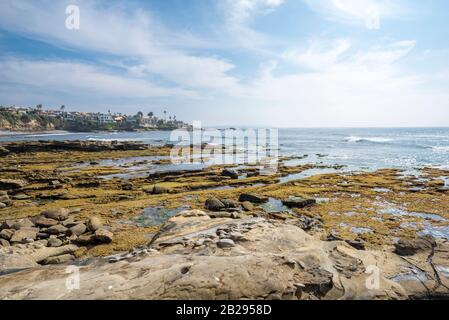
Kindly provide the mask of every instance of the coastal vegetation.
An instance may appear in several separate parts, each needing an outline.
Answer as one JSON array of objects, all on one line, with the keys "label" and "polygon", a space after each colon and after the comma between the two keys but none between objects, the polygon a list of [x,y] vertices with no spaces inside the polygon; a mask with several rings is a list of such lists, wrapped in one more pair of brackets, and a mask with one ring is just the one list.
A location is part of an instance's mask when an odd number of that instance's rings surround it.
[{"label": "coastal vegetation", "polygon": [[164,111],[164,119],[156,117],[152,111],[145,116],[141,110],[134,115],[127,115],[120,113],[111,113],[109,110],[106,114],[101,113],[79,112],[67,112],[65,104],[56,110],[44,110],[43,106],[40,104],[33,108],[13,107],[6,107],[0,106],[0,130],[23,131],[38,131],[61,130],[76,132],[105,131],[111,131],[115,130],[122,131],[151,130],[173,130],[181,128],[189,128],[189,125],[176,119],[176,116],[169,116],[169,120],[166,119],[166,111]]},{"label": "coastal vegetation", "polygon": [[62,126],[62,118],[50,117],[47,115],[42,113],[39,109],[31,109],[26,112],[17,112],[13,110],[1,107],[0,108],[0,130],[50,130],[64,127]]}]

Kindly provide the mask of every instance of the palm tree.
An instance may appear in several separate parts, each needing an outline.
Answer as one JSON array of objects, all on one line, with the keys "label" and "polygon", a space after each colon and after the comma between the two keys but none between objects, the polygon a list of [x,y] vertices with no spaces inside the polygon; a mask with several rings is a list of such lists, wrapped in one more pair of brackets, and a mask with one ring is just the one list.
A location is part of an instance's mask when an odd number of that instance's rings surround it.
[{"label": "palm tree", "polygon": [[137,111],[137,117],[138,119],[142,119],[143,117],[143,112],[139,111],[138,113]]},{"label": "palm tree", "polygon": [[62,105],[60,108],[61,111],[64,111],[65,109],[65,105]]},{"label": "palm tree", "polygon": [[40,111],[41,111],[43,107],[42,104],[38,104],[36,107],[37,110]]},{"label": "palm tree", "polygon": [[146,115],[149,115],[147,116],[151,118],[155,115],[154,114],[153,112],[150,112]]},{"label": "palm tree", "polygon": [[166,121],[167,110],[166,112],[165,110],[163,111],[164,115],[164,121]]}]

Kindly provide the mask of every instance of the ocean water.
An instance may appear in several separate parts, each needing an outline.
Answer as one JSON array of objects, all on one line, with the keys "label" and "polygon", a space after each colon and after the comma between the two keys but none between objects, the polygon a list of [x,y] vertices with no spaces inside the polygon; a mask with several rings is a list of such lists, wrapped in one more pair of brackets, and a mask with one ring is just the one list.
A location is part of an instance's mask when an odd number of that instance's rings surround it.
[{"label": "ocean water", "polygon": [[[449,169],[449,128],[340,128],[305,129],[279,129],[279,145],[280,155],[309,155],[306,159],[300,161],[305,162],[346,165],[349,170],[373,170],[383,168],[400,168],[412,171],[417,168],[428,166]],[[0,141],[65,140],[109,141],[113,140],[124,141],[128,140],[139,141],[150,144],[159,145],[169,142],[170,132],[164,131],[135,132],[89,133],[49,132],[39,134],[33,133],[12,133],[0,131]]]}]

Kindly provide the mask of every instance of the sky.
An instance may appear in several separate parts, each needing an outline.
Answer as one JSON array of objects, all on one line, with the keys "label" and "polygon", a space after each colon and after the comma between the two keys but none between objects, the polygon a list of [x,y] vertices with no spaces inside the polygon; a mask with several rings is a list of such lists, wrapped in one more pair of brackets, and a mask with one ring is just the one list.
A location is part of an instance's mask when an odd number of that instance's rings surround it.
[{"label": "sky", "polygon": [[202,121],[204,125],[223,125],[301,127],[449,126],[449,2],[445,0],[141,0],[113,0],[0,0],[0,105],[31,106],[42,104],[49,109],[64,105],[69,110],[135,113],[139,112],[161,114],[163,110],[185,121]]}]

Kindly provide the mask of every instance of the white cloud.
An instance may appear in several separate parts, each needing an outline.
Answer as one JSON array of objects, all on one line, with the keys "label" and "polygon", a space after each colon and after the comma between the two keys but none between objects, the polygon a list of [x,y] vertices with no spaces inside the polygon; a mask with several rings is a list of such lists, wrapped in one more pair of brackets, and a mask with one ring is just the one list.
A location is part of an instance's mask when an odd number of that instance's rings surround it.
[{"label": "white cloud", "polygon": [[130,99],[175,96],[179,96],[187,98],[195,98],[195,94],[190,91],[174,88],[163,88],[145,80],[117,75],[97,67],[90,65],[72,62],[52,61],[37,61],[10,59],[0,61],[0,74],[2,74],[2,82],[1,86],[9,86],[12,84],[37,89],[47,93],[56,92],[74,95],[86,95],[103,96],[108,98],[125,98]]},{"label": "white cloud", "polygon": [[228,17],[232,23],[239,24],[244,24],[254,15],[271,13],[270,12],[274,9],[278,7],[284,3],[284,0],[227,0],[229,8]]},{"label": "white cloud", "polygon": [[405,40],[403,41],[396,42],[384,47],[381,46],[376,48],[372,48],[370,51],[358,53],[354,58],[355,61],[360,64],[390,64],[395,62],[408,55],[412,51],[416,44],[416,40]]},{"label": "white cloud", "polygon": [[227,75],[235,66],[229,62],[211,57],[202,57],[188,56],[178,52],[166,52],[162,55],[152,56],[144,63],[130,67],[129,71],[133,74],[144,76],[154,73],[164,75],[165,79],[187,88],[198,89],[206,89],[223,92],[229,92],[236,89],[238,85],[238,81],[233,77]]},{"label": "white cloud", "polygon": [[[277,75],[272,60],[263,69],[263,75],[244,90],[262,106],[267,106],[268,110],[276,110],[276,117],[266,115],[266,119],[271,119],[270,123],[282,126],[369,126],[382,124],[386,126],[405,125],[429,125],[438,117],[449,116],[449,93],[433,84],[439,80],[434,75],[411,72],[402,68],[397,62],[408,55],[415,45],[415,41],[404,41],[383,45],[379,45],[363,50],[349,52],[350,42],[346,40],[335,40],[326,45],[323,40],[312,42],[309,48],[296,51],[286,57],[301,67],[307,67],[307,71],[295,71]],[[425,111],[429,105],[433,106],[434,114],[432,115]]]},{"label": "white cloud", "polygon": [[2,0],[0,4],[0,28],[21,33],[60,46],[88,51],[101,54],[114,55],[127,62],[130,69],[135,72],[145,70],[146,74],[156,75],[186,87],[195,89],[210,88],[218,89],[231,87],[238,81],[227,73],[234,67],[228,62],[215,57],[190,54],[175,45],[181,46],[178,39],[185,45],[185,41],[192,41],[195,45],[201,42],[193,37],[186,37],[184,33],[177,34],[165,29],[149,12],[138,9],[131,9],[113,5],[105,7],[100,7],[97,2],[82,0],[75,1],[80,9],[81,16],[80,31],[73,31],[65,29],[65,1],[57,2],[46,0],[39,2],[23,0]]},{"label": "white cloud", "polygon": [[115,54],[129,54],[138,55],[147,54],[155,50],[154,36],[150,31],[153,27],[153,22],[148,13],[136,11],[129,15],[124,14],[118,7],[111,6],[99,9],[97,2],[89,1],[75,1],[80,8],[81,19],[80,30],[68,30],[65,26],[66,13],[65,9],[68,2],[62,1],[49,1],[5,0],[0,2],[0,25],[3,29],[21,33],[27,35],[31,35],[35,38],[61,46],[65,46]]},{"label": "white cloud", "polygon": [[282,54],[282,58],[297,65],[306,69],[315,70],[328,70],[342,65],[375,66],[380,66],[393,64],[409,54],[416,45],[416,41],[412,40],[406,40],[385,44],[376,45],[365,50],[358,50],[351,54],[350,50],[353,46],[352,41],[348,39],[338,39],[331,41],[312,41],[307,48],[298,50],[289,50]]},{"label": "white cloud", "polygon": [[284,4],[285,0],[226,0],[219,3],[225,15],[225,24],[221,37],[227,38],[231,46],[240,50],[243,49],[265,55],[274,55],[268,48],[278,43],[279,39],[257,31],[251,26],[252,22],[258,17],[268,15]]},{"label": "white cloud", "polygon": [[[341,56],[351,48],[351,41],[347,39],[337,39],[330,44],[323,44],[321,41],[317,42],[312,42],[310,46],[305,50],[293,50],[287,51],[283,54],[283,58],[300,66],[309,69],[327,69],[341,59]],[[326,45],[330,48],[325,48]]]},{"label": "white cloud", "polygon": [[406,10],[401,0],[303,0],[311,9],[323,15],[329,19],[343,22],[363,25],[370,29],[376,29],[380,28],[381,20],[400,17],[405,14]]}]

